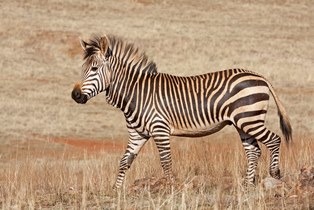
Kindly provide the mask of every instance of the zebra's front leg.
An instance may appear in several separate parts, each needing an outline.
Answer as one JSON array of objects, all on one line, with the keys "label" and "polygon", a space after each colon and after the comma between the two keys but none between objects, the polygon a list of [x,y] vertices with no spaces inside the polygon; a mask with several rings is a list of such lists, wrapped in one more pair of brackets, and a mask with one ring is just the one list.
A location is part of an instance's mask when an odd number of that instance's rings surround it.
[{"label": "zebra's front leg", "polygon": [[127,148],[120,162],[119,168],[119,172],[115,183],[114,188],[118,189],[122,186],[124,179],[126,171],[129,169],[132,163],[141,149],[143,145],[147,142],[148,138],[144,137],[140,135],[134,130],[129,130],[129,139],[128,143]]},{"label": "zebra's front leg", "polygon": [[163,169],[165,175],[168,180],[172,183],[174,180],[173,174],[172,171],[172,161],[171,156],[170,143],[169,134],[166,133],[164,134],[159,133],[158,135],[154,135],[153,137],[156,145],[159,152],[161,165]]}]

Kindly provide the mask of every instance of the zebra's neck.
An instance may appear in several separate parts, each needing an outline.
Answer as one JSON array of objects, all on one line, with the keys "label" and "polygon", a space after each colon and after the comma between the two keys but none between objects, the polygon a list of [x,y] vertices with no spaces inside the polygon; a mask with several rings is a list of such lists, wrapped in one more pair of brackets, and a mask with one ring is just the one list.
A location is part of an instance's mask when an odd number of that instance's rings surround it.
[{"label": "zebra's neck", "polygon": [[109,104],[122,110],[126,117],[134,115],[139,111],[138,108],[144,106],[148,103],[147,101],[151,99],[151,94],[154,88],[147,88],[152,84],[151,80],[158,74],[156,64],[148,59],[144,52],[141,51],[132,44],[127,43],[114,37],[109,37],[110,44],[112,51],[112,55],[109,59],[111,66],[111,71],[110,86],[106,93],[106,98]]},{"label": "zebra's neck", "polygon": [[115,70],[114,69],[111,77],[110,86],[106,92],[106,96],[107,102],[113,106],[122,110],[126,116],[126,117],[132,115],[136,111],[138,104],[134,104],[140,100],[143,104],[147,103],[147,100],[151,98],[151,94],[154,87],[148,88],[147,82],[152,84],[151,80],[157,75],[157,69],[155,63],[151,62],[144,62],[132,63],[132,61],[124,65],[117,64],[123,68]]}]

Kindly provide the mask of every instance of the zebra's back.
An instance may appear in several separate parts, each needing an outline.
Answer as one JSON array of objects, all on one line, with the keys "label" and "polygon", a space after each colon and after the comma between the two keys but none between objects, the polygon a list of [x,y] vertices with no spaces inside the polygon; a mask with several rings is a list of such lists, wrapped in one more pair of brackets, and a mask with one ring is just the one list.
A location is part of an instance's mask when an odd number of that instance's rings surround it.
[{"label": "zebra's back", "polygon": [[175,76],[167,74],[159,74],[156,79],[156,91],[155,102],[157,111],[169,124],[172,135],[187,136],[201,136],[213,133],[219,130],[228,124],[234,124],[241,127],[241,119],[250,117],[254,120],[259,120],[256,118],[263,118],[263,112],[267,110],[269,95],[268,83],[263,77],[252,72],[240,69],[230,69],[196,76],[184,77]]}]

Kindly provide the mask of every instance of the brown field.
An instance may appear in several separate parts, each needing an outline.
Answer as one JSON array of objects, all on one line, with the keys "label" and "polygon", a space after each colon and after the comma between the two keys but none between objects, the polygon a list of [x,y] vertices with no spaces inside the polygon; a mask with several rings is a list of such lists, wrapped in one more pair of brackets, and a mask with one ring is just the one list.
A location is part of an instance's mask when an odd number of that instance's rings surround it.
[{"label": "brown field", "polygon": [[[299,1],[289,0],[257,0],[205,1],[171,0],[65,1],[58,0],[46,1],[35,0],[31,1],[3,0],[0,4],[1,8],[0,19],[0,71],[1,90],[0,99],[0,208],[5,209],[314,209],[314,171],[310,171],[314,163],[314,120],[314,3],[310,0]],[[102,94],[83,106],[75,103],[70,96],[73,84],[79,81],[82,61],[79,37],[86,38],[95,33],[108,33],[117,35],[135,43],[157,64],[159,71],[180,75],[192,75],[230,68],[246,68],[262,74],[271,81],[288,112],[293,128],[293,142],[288,149],[283,140],[281,156],[282,181],[275,188],[267,189],[268,171],[268,152],[262,145],[263,153],[258,165],[257,182],[255,189],[245,190],[242,183],[246,168],[246,158],[237,133],[230,127],[216,134],[198,139],[172,138],[173,169],[176,176],[176,183],[171,186],[164,181],[157,151],[152,140],[145,146],[127,174],[124,188],[119,192],[112,190],[119,162],[127,143],[127,134],[123,114],[106,103]],[[275,103],[271,100],[267,123],[270,128],[281,135]]]}]

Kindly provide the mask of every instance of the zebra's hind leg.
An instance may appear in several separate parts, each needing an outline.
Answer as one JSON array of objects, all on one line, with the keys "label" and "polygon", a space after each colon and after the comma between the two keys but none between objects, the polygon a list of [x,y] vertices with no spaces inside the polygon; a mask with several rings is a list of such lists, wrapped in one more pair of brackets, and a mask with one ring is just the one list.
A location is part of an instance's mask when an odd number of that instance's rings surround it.
[{"label": "zebra's hind leg", "polygon": [[119,189],[122,185],[125,175],[126,172],[130,167],[132,163],[136,157],[143,145],[147,142],[148,138],[149,137],[142,137],[144,136],[138,134],[135,130],[129,130],[129,140],[126,151],[125,152],[120,162],[119,171],[114,187],[114,188]]},{"label": "zebra's hind leg", "polygon": [[241,138],[242,142],[247,158],[248,162],[248,166],[246,174],[245,183],[248,185],[254,185],[255,179],[255,175],[257,164],[257,162],[261,154],[261,151],[257,142],[255,138],[243,132],[242,130],[238,129],[239,134]]},{"label": "zebra's hind leg", "polygon": [[278,135],[274,133],[269,130],[264,126],[263,128],[259,129],[259,132],[255,134],[257,140],[261,142],[269,149],[270,153],[270,162],[269,171],[270,175],[274,178],[279,179],[281,178],[279,166],[279,154],[281,139]]}]

